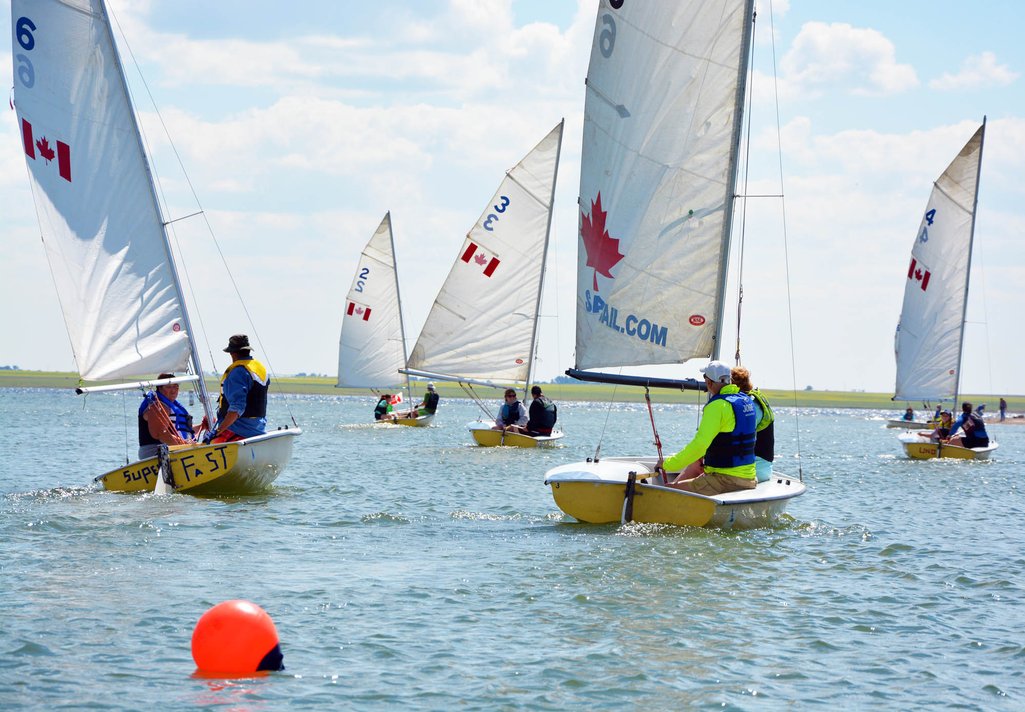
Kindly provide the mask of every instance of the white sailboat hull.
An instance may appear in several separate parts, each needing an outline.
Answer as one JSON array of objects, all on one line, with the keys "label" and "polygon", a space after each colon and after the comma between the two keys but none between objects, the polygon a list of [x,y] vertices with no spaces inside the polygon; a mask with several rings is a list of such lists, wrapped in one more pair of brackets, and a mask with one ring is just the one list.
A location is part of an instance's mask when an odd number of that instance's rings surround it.
[{"label": "white sailboat hull", "polygon": [[550,436],[534,436],[518,433],[512,433],[493,430],[490,423],[478,422],[469,423],[468,428],[477,445],[485,447],[493,447],[504,446],[525,448],[552,447],[565,436],[561,430],[554,430]]},{"label": "white sailboat hull", "polygon": [[940,443],[924,438],[913,432],[909,431],[897,436],[903,447],[905,454],[910,458],[919,460],[943,458],[969,460],[987,460],[990,456],[999,446],[992,438],[988,446],[977,448],[966,448]]},{"label": "white sailboat hull", "polygon": [[[175,491],[195,495],[238,495],[255,494],[267,490],[291,460],[294,439],[303,432],[298,428],[287,428],[235,442],[170,448],[169,458]],[[158,460],[154,457],[132,463],[94,478],[108,491],[132,493],[153,491],[159,474]]]},{"label": "white sailboat hull", "polygon": [[892,419],[887,421],[886,427],[895,429],[916,430],[933,429],[937,426],[935,423],[911,421],[908,421],[896,419]]},{"label": "white sailboat hull", "polygon": [[784,475],[775,475],[770,481],[758,483],[755,489],[735,492],[709,497],[660,485],[654,470],[657,459],[652,457],[616,457],[594,462],[577,462],[554,468],[546,473],[545,483],[551,486],[554,500],[563,512],[584,523],[606,524],[623,521],[626,487],[630,473],[637,473],[637,482],[630,519],[635,522],[745,529],[768,526],[784,511],[789,501],[805,492],[805,484]]}]

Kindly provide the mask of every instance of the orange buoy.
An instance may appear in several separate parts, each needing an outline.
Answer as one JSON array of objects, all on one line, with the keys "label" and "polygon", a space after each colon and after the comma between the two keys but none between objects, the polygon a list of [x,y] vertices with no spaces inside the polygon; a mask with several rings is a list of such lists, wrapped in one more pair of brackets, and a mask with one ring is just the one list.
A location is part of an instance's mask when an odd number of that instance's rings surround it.
[{"label": "orange buoy", "polygon": [[206,673],[241,674],[284,669],[283,658],[275,625],[270,617],[260,606],[245,600],[229,600],[216,605],[204,613],[196,624],[192,637],[191,648],[193,657],[199,671]]}]

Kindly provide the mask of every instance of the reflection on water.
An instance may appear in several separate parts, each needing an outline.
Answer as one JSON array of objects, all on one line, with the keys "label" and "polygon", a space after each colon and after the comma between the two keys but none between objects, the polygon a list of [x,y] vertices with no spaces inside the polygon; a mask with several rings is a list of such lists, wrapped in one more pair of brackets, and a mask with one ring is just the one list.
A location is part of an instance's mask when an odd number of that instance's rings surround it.
[{"label": "reflection on water", "polygon": [[[772,528],[737,533],[654,525],[588,526],[563,519],[542,482],[545,469],[593,455],[600,438],[603,456],[650,453],[653,440],[644,404],[560,404],[560,421],[569,435],[550,451],[474,448],[465,426],[478,416],[472,403],[446,399],[432,428],[370,425],[373,398],[291,396],[291,408],[304,431],[291,464],[269,494],[229,499],[106,494],[90,483],[133,451],[135,406],[117,394],[93,394],[85,403],[64,391],[0,389],[0,430],[3,647],[0,707],[49,709],[59,705],[113,709],[214,708],[218,709],[573,708],[791,707],[918,708],[941,705],[1013,710],[1023,698],[1025,542],[1018,526],[1025,427],[990,425],[1001,447],[991,462],[908,461],[880,412],[834,410],[815,412],[778,408],[776,470],[803,475],[809,489]],[[288,670],[261,678],[211,680],[194,677],[189,640],[197,618],[215,603],[237,597],[259,603],[275,619]],[[695,405],[656,405],[655,414],[667,452],[683,447],[697,425]],[[272,398],[270,420],[287,419],[279,398]]]}]

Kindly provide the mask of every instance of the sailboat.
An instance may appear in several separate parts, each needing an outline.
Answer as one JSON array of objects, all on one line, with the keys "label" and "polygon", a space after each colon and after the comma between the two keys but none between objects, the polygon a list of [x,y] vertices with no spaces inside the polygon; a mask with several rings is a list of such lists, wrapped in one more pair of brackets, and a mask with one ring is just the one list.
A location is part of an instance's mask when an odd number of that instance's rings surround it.
[{"label": "sailboat", "polygon": [[[436,380],[458,382],[486,413],[487,406],[474,389],[474,385],[502,388],[523,383],[525,400],[533,373],[537,327],[564,122],[560,121],[517,165],[510,169],[459,249],[454,264],[427,317],[404,373]],[[491,423],[478,422],[468,426],[476,443],[483,446],[505,445],[527,447],[551,445],[563,436],[557,429],[549,436],[532,436],[491,431]]]},{"label": "sailboat", "polygon": [[[378,389],[394,386],[399,379],[399,370],[406,366],[407,355],[390,211],[384,217],[362,252],[346,301],[339,341],[338,387],[368,388],[377,393]],[[424,428],[434,420],[434,413],[410,417],[391,417],[385,422]],[[410,401],[410,385],[408,375],[405,380],[406,401]]]},{"label": "sailboat", "polygon": [[[985,130],[985,120],[935,183],[914,242],[906,277],[904,300],[895,338],[896,375],[895,400],[958,401],[972,251]],[[949,458],[966,459],[987,459],[998,446],[991,438],[988,447],[966,448],[933,441],[913,432],[897,435],[906,454],[913,459]]]},{"label": "sailboat", "polygon": [[[582,370],[591,368],[679,364],[696,357],[718,358],[726,293],[727,269],[747,69],[752,36],[753,0],[691,0],[669,3],[600,1],[586,83],[579,205],[581,213],[578,249],[576,367],[566,373],[581,380],[629,385],[704,390],[704,383]],[[755,489],[709,497],[664,486],[664,478],[654,470],[659,456],[599,457],[550,469],[544,477],[560,510],[584,523],[639,522],[697,526],[750,527],[770,523],[790,500],[806,491],[802,481],[778,474]]]},{"label": "sailboat", "polygon": [[[21,131],[27,167],[42,236],[80,376],[83,381],[121,380],[189,369],[192,375],[173,380],[197,380],[208,422],[214,423],[195,339],[147,159],[105,6],[101,0],[12,0],[15,67],[14,102]],[[163,456],[130,463],[95,478],[109,491],[131,492],[173,489],[192,494],[245,493],[264,490],[288,464],[299,428],[287,428],[232,443],[173,446]],[[145,390],[173,379],[79,388],[79,393],[137,387]]]}]

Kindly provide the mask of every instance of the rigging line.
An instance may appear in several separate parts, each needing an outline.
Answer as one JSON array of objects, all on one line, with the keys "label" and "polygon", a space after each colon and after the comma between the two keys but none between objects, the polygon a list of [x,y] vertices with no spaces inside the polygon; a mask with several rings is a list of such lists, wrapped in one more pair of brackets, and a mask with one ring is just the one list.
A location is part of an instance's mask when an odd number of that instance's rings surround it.
[{"label": "rigging line", "polygon": [[739,196],[741,204],[740,237],[738,255],[737,280],[737,312],[735,361],[734,365],[741,365],[741,332],[743,297],[743,270],[745,258],[746,239],[747,199],[750,177],[750,162],[752,123],[753,88],[755,59],[755,44],[754,40],[757,17],[757,11],[752,16],[752,33],[749,66],[746,119],[747,129],[745,144],[743,194]]},{"label": "rigging line", "polygon": [[[984,341],[986,352],[986,360],[988,376],[988,387],[990,395],[994,393],[993,384],[991,346],[991,334],[988,328],[988,306],[986,294],[986,285],[983,249],[981,243],[975,243],[974,248],[979,255],[977,260],[979,276],[978,280],[981,281],[981,286],[983,313],[983,319],[981,323],[984,329],[985,335]],[[965,324],[971,323],[966,319]]]},{"label": "rigging line", "polygon": [[131,461],[129,458],[129,446],[130,448],[127,406],[127,391],[122,391],[122,397],[125,438],[125,465],[129,464]]},{"label": "rigging line", "polygon": [[[798,472],[800,481],[803,482],[803,469],[801,457],[800,412],[797,401],[795,354],[791,288],[789,279],[790,267],[788,236],[786,224],[786,210],[785,197],[781,197],[782,226],[784,249],[785,278],[787,301],[788,332],[790,344],[793,400],[794,406]],[[777,149],[781,194],[785,195],[781,135],[781,126],[778,91],[777,64],[772,0],[769,0],[770,36],[772,55],[773,83],[777,137]]]},{"label": "rigging line", "polygon": [[650,388],[646,385],[644,395],[648,411],[654,437],[654,442],[658,454],[659,462],[664,460],[662,445],[654,419],[652,404],[650,396]]},{"label": "rigging line", "polygon": [[[603,439],[608,425],[612,407],[615,402],[615,399],[618,388],[618,384],[614,384],[612,394],[608,406],[605,419],[598,440],[593,458],[595,462],[599,461],[599,457]],[[622,369],[618,372],[622,375]]]},{"label": "rigging line", "polygon": [[[237,281],[232,273],[205,211],[178,150],[172,139],[163,117],[157,106],[149,86],[141,72],[141,67],[138,62],[117,17],[111,8],[111,14],[137,71],[173,153],[177,161],[208,232],[241,306],[270,373],[276,373],[268,353],[264,346],[246,303],[241,294]],[[298,426],[291,408],[287,394],[283,394],[285,407],[294,425]],[[211,364],[215,363],[208,338],[206,338],[207,348],[210,352]],[[152,164],[154,155],[147,142],[147,150]],[[187,270],[182,270],[186,272],[186,280],[192,293],[191,282],[188,277]],[[205,327],[200,316],[200,327],[206,336]],[[175,235],[175,243],[180,255],[182,254]],[[143,141],[146,142],[145,134],[140,125],[140,131],[143,135]],[[163,209],[167,210],[167,205],[165,200]],[[161,198],[163,201],[163,193],[161,188]],[[199,311],[197,306],[196,311],[198,316]],[[195,299],[193,292],[193,304]]]}]

